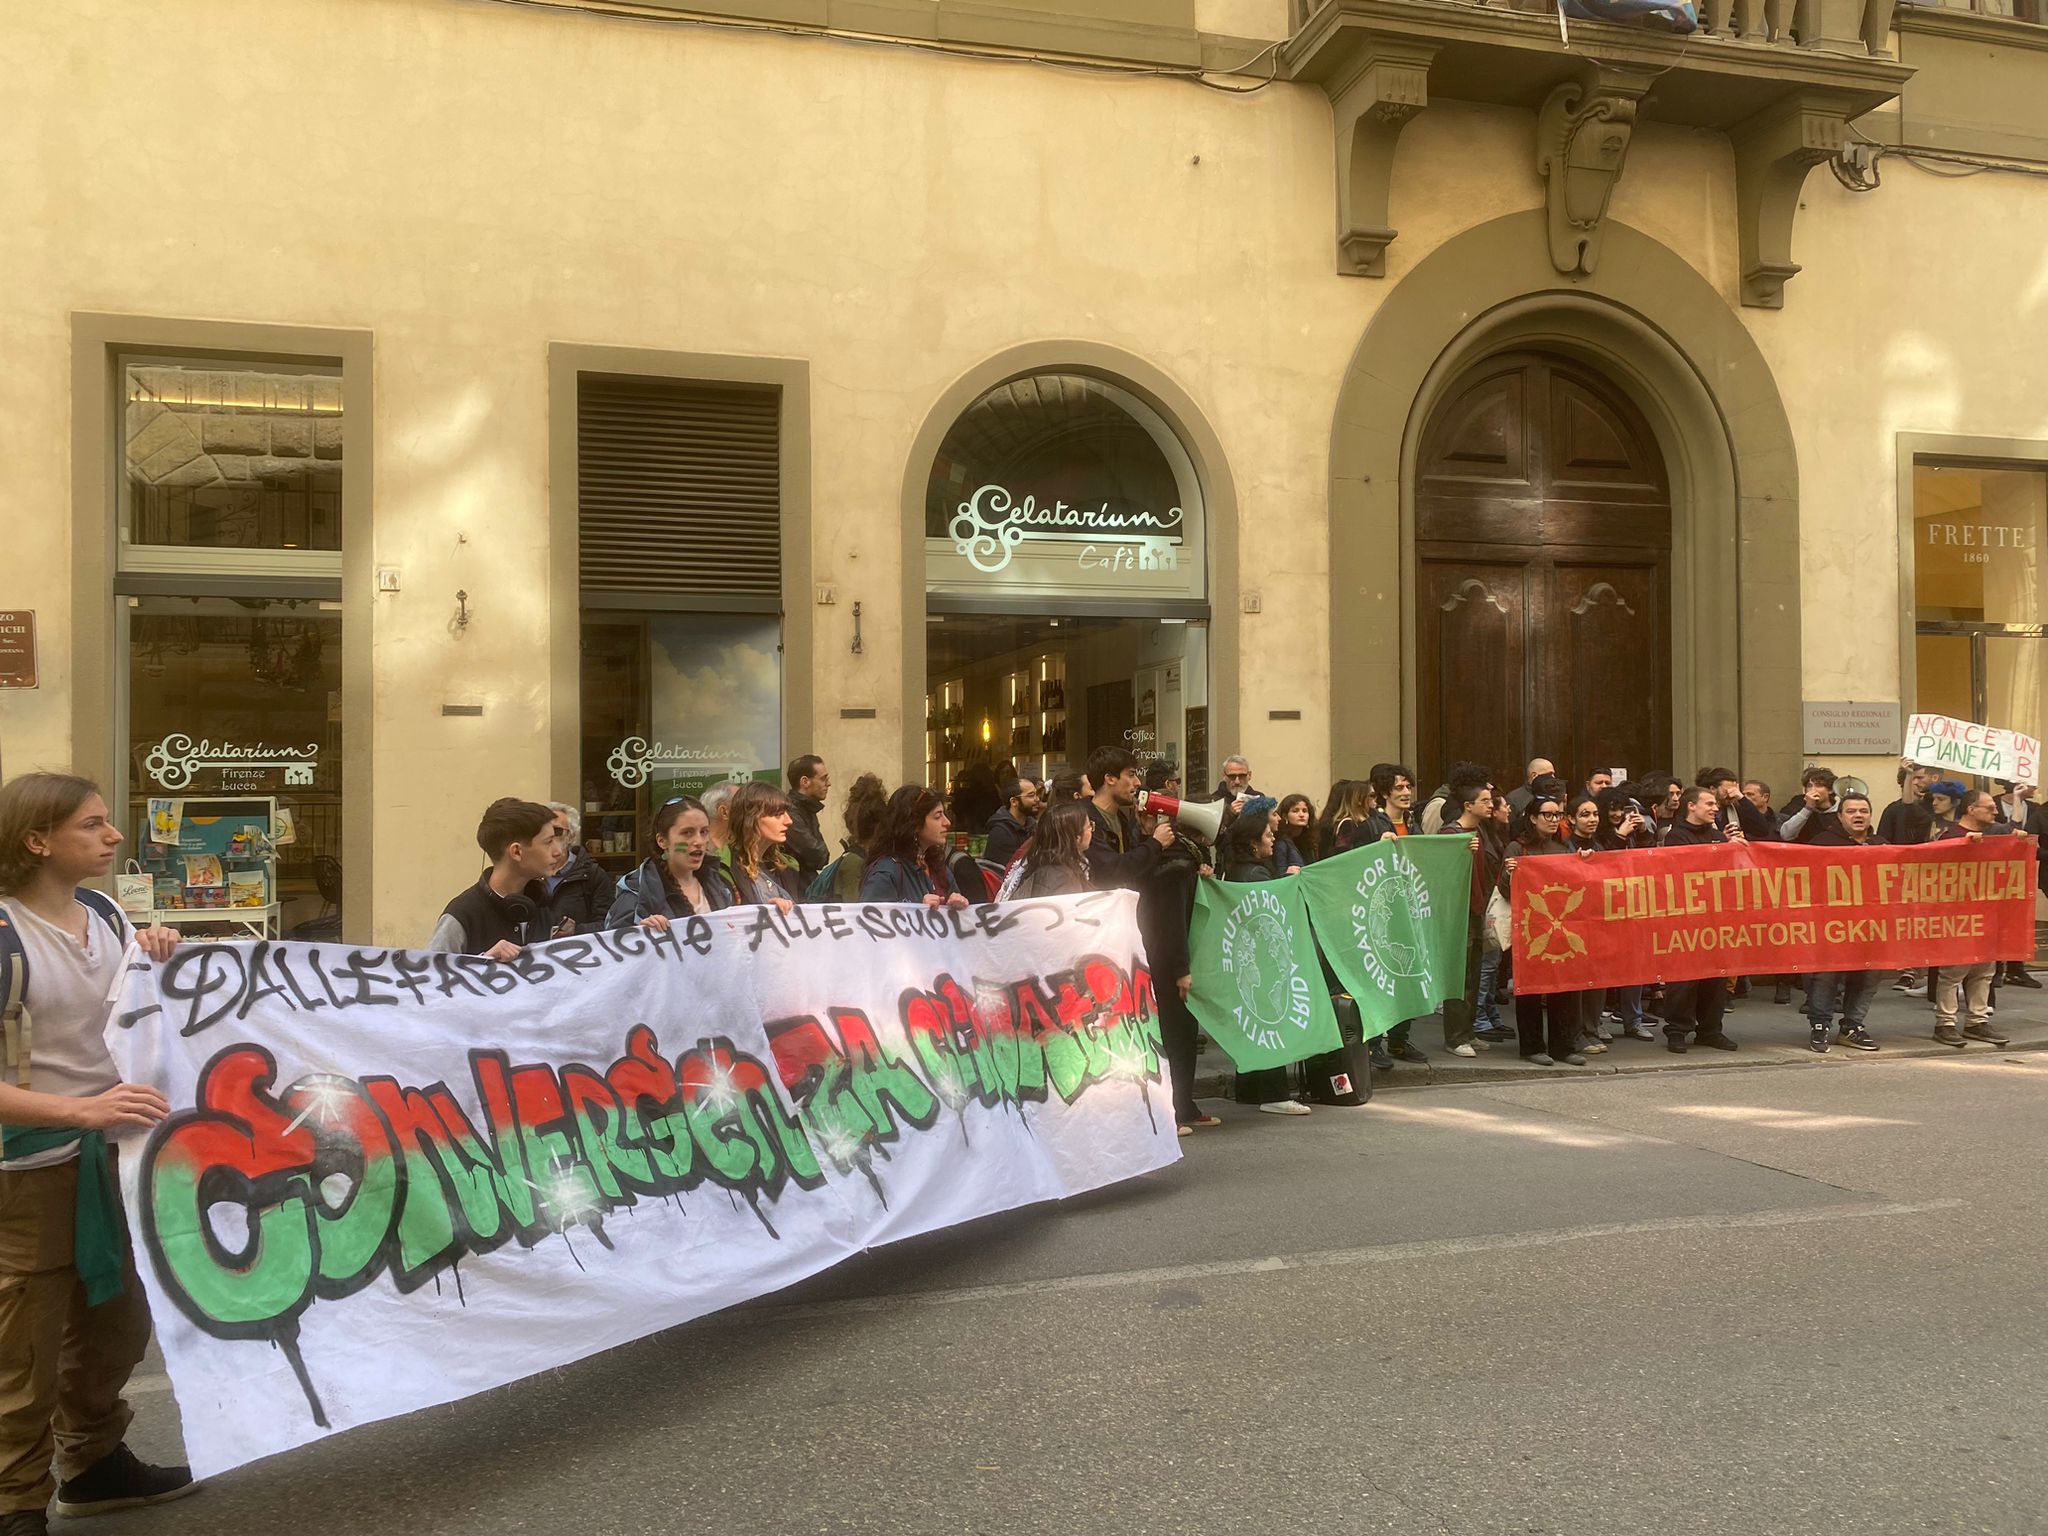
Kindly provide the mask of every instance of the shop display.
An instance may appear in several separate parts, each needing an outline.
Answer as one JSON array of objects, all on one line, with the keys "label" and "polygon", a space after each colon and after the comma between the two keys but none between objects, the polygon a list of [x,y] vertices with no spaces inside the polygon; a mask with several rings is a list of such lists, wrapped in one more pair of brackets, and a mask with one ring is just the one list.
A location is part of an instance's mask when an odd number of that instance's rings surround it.
[{"label": "shop display", "polygon": [[158,922],[181,927],[212,921],[231,922],[253,936],[276,937],[279,929],[276,838],[279,811],[269,796],[150,802],[151,840],[139,849],[134,872],[121,878],[123,893],[140,901],[146,885],[150,905],[143,911],[130,910],[138,922]]}]

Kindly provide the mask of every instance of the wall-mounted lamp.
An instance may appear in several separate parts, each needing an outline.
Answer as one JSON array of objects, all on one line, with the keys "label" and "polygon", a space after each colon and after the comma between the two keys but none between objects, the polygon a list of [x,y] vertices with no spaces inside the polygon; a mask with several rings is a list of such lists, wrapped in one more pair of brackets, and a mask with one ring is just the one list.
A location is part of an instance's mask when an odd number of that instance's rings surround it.
[{"label": "wall-mounted lamp", "polygon": [[854,622],[854,634],[851,646],[852,653],[858,655],[863,653],[863,641],[861,631],[862,604],[857,600],[852,606],[852,614]]},{"label": "wall-mounted lamp", "polygon": [[459,631],[466,629],[470,617],[467,611],[466,602],[467,595],[465,590],[458,590],[458,612],[455,619],[455,628]]},{"label": "wall-mounted lamp", "polygon": [[981,742],[985,745],[992,743],[993,730],[991,720],[985,716],[981,722],[980,729]]}]

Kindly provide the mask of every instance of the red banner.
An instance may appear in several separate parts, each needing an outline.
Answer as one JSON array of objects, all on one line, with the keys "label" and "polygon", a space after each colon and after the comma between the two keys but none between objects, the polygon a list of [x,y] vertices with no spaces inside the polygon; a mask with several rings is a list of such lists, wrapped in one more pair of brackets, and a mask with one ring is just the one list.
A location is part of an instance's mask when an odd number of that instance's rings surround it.
[{"label": "red banner", "polygon": [[1861,848],[1739,843],[1521,859],[1512,882],[1514,979],[1517,990],[1535,994],[1731,975],[1898,969],[2028,958],[2033,954],[2037,848],[2033,837],[2011,836],[1906,847]]}]

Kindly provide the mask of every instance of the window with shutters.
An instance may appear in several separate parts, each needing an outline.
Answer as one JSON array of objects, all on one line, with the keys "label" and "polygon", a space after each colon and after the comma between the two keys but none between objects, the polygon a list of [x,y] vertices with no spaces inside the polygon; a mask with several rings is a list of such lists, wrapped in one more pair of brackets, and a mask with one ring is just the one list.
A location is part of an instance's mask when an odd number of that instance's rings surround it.
[{"label": "window with shutters", "polygon": [[581,655],[583,842],[593,856],[617,871],[644,855],[637,838],[653,807],[679,794],[699,794],[723,780],[780,778],[782,583],[781,391],[772,386],[588,373],[579,376],[576,404]]}]

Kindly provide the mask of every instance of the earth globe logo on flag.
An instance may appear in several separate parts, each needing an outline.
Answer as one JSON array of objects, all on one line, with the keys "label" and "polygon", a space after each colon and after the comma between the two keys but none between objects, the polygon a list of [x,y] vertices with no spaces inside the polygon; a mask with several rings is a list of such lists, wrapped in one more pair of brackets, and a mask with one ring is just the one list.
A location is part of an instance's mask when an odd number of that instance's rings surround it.
[{"label": "earth globe logo on flag", "polygon": [[1282,1027],[1305,1030],[1311,1021],[1308,987],[1297,963],[1286,908],[1274,894],[1261,890],[1249,893],[1230,913],[1223,926],[1221,968],[1230,978],[1239,1002],[1239,1022],[1249,1039],[1267,1049],[1277,1049],[1283,1044]]},{"label": "earth globe logo on flag", "polygon": [[1424,930],[1432,914],[1429,892],[1416,863],[1395,844],[1385,860],[1370,861],[1362,868],[1351,910],[1353,925],[1366,971],[1383,993],[1392,998],[1401,979],[1415,979],[1426,989],[1434,985]]}]

